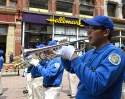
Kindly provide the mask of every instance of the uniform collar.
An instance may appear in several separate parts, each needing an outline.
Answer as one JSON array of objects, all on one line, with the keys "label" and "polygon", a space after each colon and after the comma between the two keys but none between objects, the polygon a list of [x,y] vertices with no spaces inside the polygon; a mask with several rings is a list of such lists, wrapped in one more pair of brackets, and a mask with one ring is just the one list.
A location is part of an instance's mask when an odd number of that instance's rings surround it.
[{"label": "uniform collar", "polygon": [[97,50],[96,49],[92,52],[95,53],[101,53],[110,47],[113,46],[111,43],[109,43],[105,45],[104,46]]}]

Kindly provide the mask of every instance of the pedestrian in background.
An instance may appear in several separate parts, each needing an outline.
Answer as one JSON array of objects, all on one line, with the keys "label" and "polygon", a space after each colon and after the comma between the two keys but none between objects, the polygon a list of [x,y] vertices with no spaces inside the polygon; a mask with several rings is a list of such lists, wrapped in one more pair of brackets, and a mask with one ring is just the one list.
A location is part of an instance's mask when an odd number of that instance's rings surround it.
[{"label": "pedestrian in background", "polygon": [[9,64],[10,63],[12,63],[14,61],[13,56],[13,52],[10,52]]},{"label": "pedestrian in background", "polygon": [[75,73],[79,79],[80,80],[77,88],[78,88],[76,96],[76,99],[120,99],[121,97],[122,90],[122,86],[125,68],[125,56],[122,50],[111,43],[110,44],[111,37],[114,31],[114,24],[112,20],[108,17],[103,15],[97,15],[99,16],[95,16],[93,19],[85,20],[86,19],[81,20],[81,24],[88,26],[87,31],[88,38],[90,45],[95,46],[95,48],[88,51],[84,54],[80,56],[79,56],[76,54],[74,46],[68,45],[70,46],[63,46],[58,50],[54,52],[57,55],[61,56],[63,65],[66,70],[72,73]]},{"label": "pedestrian in background", "polygon": [[1,80],[2,73],[2,69],[4,61],[3,54],[4,56],[4,51],[2,50],[0,50],[0,95],[4,94],[3,93]]}]

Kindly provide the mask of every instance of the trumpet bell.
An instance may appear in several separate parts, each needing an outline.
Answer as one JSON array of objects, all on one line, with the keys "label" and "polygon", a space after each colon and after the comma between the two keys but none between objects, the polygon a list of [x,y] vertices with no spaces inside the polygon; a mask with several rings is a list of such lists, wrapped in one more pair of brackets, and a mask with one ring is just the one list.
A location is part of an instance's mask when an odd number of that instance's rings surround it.
[{"label": "trumpet bell", "polygon": [[[43,59],[43,58],[41,58],[39,54],[41,52],[45,52],[50,49],[53,48],[57,49],[61,47],[62,46],[73,45],[81,42],[81,44],[82,42],[84,46],[80,49],[77,49],[76,52],[77,52],[81,51],[85,49],[85,40],[81,39],[83,40],[78,40],[70,42],[69,42],[66,40],[60,41],[57,45],[47,46],[41,48],[37,48],[30,50],[32,49],[23,49],[22,53],[23,51],[23,54],[19,56],[15,56],[14,58],[14,62],[13,63],[15,68],[22,66],[25,68],[26,68],[28,67],[33,65],[29,64],[29,63],[32,59],[29,59],[25,60],[23,55],[26,54],[30,55],[28,56],[32,55],[33,57],[33,59],[40,59],[38,60],[42,61]],[[50,54],[48,55],[44,55],[44,56],[44,60],[49,60],[53,58],[58,57],[58,56],[54,54]],[[37,53],[39,56],[36,56],[36,52]]]}]

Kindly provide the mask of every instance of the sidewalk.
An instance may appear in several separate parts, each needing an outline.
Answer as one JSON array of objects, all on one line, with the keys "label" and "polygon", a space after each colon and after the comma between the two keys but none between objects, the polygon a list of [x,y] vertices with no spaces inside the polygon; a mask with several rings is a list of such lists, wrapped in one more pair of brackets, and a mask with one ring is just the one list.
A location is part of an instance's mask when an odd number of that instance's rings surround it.
[{"label": "sidewalk", "polygon": [[[22,72],[22,70],[20,70],[20,76],[15,76],[15,73],[10,72],[6,73],[3,72],[3,75],[1,81],[2,79],[3,94],[4,95],[0,96],[0,99],[27,99],[27,95],[25,94],[23,94],[23,90],[25,89],[25,78],[21,76]],[[66,74],[69,74],[65,71],[64,70],[63,81],[63,86],[62,91],[60,97],[60,99],[70,99],[67,95],[69,91],[68,88],[69,88],[68,75]],[[76,76],[76,87],[78,83],[78,78]],[[3,76],[5,75],[9,75],[7,76]],[[10,75],[11,73],[11,76],[8,76]]]}]

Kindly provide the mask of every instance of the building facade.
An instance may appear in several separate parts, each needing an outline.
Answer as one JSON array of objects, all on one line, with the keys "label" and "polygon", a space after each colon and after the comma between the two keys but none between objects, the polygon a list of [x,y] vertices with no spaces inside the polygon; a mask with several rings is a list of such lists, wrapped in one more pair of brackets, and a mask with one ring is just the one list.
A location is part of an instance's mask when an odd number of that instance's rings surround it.
[{"label": "building facade", "polygon": [[114,30],[113,36],[111,42],[115,45],[119,47],[124,46],[125,46],[125,0],[105,0],[104,3],[105,7],[104,8],[104,15],[108,16],[113,20],[115,28],[114,26],[114,28],[115,32]]},{"label": "building facade", "polygon": [[21,40],[21,18],[20,11],[21,10],[17,9],[17,1],[11,0],[0,0],[0,49],[4,50],[5,54],[4,55],[5,62],[9,62],[9,56],[12,51],[15,55],[19,55],[20,54],[19,50],[20,52]]},{"label": "building facade", "polygon": [[[21,54],[21,47],[28,48],[35,48],[35,46],[40,44],[41,43],[46,44],[51,40],[58,40],[62,37],[67,37],[69,41],[72,41],[80,39],[85,39],[88,37],[87,36],[85,29],[87,28],[80,24],[80,20],[84,18],[86,19],[90,19],[94,16],[98,15],[99,14],[104,14],[104,1],[102,0],[5,0],[1,0],[0,3],[0,32],[1,30],[0,37],[0,49],[3,49],[5,52],[5,62],[7,63],[9,62],[9,58],[10,52],[13,52],[14,56],[17,56]],[[74,46],[77,48],[80,48],[84,46],[83,42],[78,44]],[[90,48],[90,45],[89,47],[88,43],[86,48]]]},{"label": "building facade", "polygon": [[[41,43],[45,44],[45,45],[51,40],[57,40],[57,41],[62,37],[67,37],[69,41],[72,41],[80,39],[87,39],[86,28],[80,24],[81,19],[86,18],[84,19],[89,19],[96,15],[100,14],[104,14],[104,1],[96,0],[34,0],[30,0],[30,2],[28,2],[27,10],[23,10],[22,20],[23,24],[22,41],[22,46],[25,48],[35,48],[35,46],[40,44]],[[83,42],[78,44],[74,45],[76,48],[80,48],[84,46]],[[86,45],[86,50],[91,47],[87,43]]]}]

